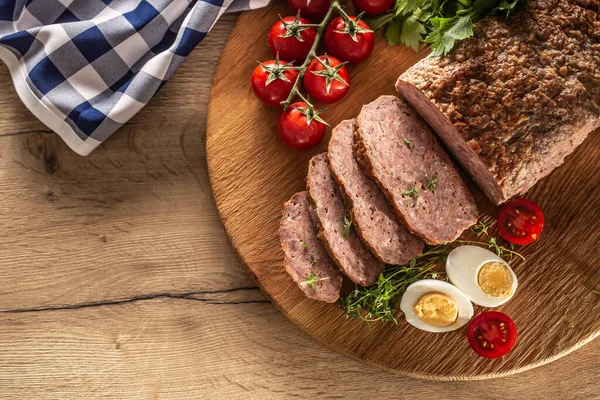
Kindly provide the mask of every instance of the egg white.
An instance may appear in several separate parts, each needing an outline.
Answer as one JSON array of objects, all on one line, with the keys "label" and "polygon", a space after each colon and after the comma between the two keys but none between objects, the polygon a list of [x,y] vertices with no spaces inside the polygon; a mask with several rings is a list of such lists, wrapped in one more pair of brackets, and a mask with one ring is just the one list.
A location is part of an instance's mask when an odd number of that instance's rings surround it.
[{"label": "egg white", "polygon": [[[517,278],[509,264],[494,253],[486,249],[476,246],[466,245],[454,249],[449,255],[446,262],[446,273],[451,282],[457,287],[474,303],[486,307],[496,307],[505,303],[513,297],[516,291],[518,284]],[[478,277],[481,267],[488,262],[499,262],[506,266],[512,277],[511,295],[508,297],[493,297],[483,291],[478,283]]]},{"label": "egg white", "polygon": [[[401,300],[400,307],[408,323],[419,329],[430,332],[446,332],[455,330],[465,325],[470,320],[473,315],[474,310],[472,305],[468,298],[456,287],[446,282],[430,279],[426,279],[415,282],[408,287]],[[414,310],[414,306],[422,296],[429,293],[441,293],[453,299],[457,307],[458,315],[456,321],[450,325],[445,327],[438,327],[430,325],[421,320],[416,314]]]}]

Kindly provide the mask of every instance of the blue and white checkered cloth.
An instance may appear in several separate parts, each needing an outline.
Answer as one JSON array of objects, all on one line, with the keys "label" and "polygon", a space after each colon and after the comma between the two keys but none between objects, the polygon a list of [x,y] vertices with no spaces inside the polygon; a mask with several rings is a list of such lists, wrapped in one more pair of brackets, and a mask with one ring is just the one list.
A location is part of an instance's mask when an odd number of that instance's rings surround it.
[{"label": "blue and white checkered cloth", "polygon": [[143,108],[172,75],[194,48],[206,35],[223,12],[258,8],[268,4],[269,0],[0,0],[0,59],[7,64],[19,96],[32,113],[51,129],[60,135],[73,150],[82,155],[88,154]]}]

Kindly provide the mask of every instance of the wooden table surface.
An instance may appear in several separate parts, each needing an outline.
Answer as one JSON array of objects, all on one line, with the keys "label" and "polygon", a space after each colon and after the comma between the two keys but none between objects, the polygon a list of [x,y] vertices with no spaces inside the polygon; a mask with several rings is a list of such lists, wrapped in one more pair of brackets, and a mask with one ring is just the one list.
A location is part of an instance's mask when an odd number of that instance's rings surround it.
[{"label": "wooden table surface", "polygon": [[[421,381],[399,376],[342,356],[312,340],[287,320],[265,299],[231,247],[217,214],[207,177],[204,140],[209,89],[218,57],[237,16],[227,14],[171,80],[142,112],[88,157],[77,156],[28,112],[16,96],[5,65],[0,68],[0,189],[0,399],[92,398],[139,399],[258,398],[361,398],[468,399],[600,399],[600,340],[558,361],[522,374],[497,380],[463,383]],[[240,82],[240,90],[249,90],[247,82]]]}]

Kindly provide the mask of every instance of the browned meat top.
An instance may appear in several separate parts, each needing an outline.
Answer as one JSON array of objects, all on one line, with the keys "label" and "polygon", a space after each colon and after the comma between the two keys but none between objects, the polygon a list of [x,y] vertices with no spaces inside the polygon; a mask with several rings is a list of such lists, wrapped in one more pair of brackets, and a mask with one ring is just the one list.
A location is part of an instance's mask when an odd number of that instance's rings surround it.
[{"label": "browned meat top", "polygon": [[563,150],[553,148],[553,143],[564,143],[571,137],[598,126],[600,111],[600,0],[531,0],[526,10],[512,18],[495,17],[478,23],[475,32],[475,37],[461,42],[446,58],[428,57],[406,72],[401,78],[412,83],[428,97],[453,124],[472,149],[478,153],[501,186],[511,191],[511,186],[521,185],[529,165],[537,165]]}]

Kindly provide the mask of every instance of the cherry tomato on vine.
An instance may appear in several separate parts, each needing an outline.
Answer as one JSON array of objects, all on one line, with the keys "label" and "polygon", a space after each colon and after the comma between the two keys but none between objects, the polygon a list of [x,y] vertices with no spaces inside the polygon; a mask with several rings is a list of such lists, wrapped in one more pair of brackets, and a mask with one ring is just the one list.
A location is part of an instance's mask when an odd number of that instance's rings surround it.
[{"label": "cherry tomato on vine", "polygon": [[512,243],[518,245],[524,245],[529,244],[536,240],[540,235],[543,229],[544,223],[544,216],[540,207],[535,203],[522,197],[521,199],[513,200],[505,204],[501,209],[498,216],[498,225],[499,231],[503,238]]},{"label": "cherry tomato on vine", "polygon": [[353,0],[353,3],[357,10],[364,12],[367,15],[376,15],[381,14],[390,9],[394,4],[396,0]]},{"label": "cherry tomato on vine", "polygon": [[278,131],[280,138],[285,145],[292,149],[300,151],[311,149],[320,143],[324,136],[325,130],[325,122],[318,116],[318,112],[310,107],[304,102],[297,102],[290,105],[288,109],[281,112],[278,124]]},{"label": "cherry tomato on vine", "polygon": [[283,69],[287,62],[276,59],[263,62],[258,65],[251,76],[251,86],[256,97],[263,103],[272,107],[279,107],[281,102],[286,100],[290,93],[295,81],[297,80],[299,73],[297,70]]},{"label": "cherry tomato on vine", "polygon": [[498,312],[484,312],[476,316],[470,323],[467,332],[467,337],[470,345],[475,352],[479,355],[488,358],[496,358],[501,357],[508,353],[515,345],[517,336],[517,329],[512,319],[505,314]]},{"label": "cherry tomato on vine", "polygon": [[289,9],[296,13],[300,11],[301,16],[309,19],[316,22],[320,22],[324,18],[328,11],[330,6],[331,2],[330,0],[287,0],[287,5]]},{"label": "cherry tomato on vine", "polygon": [[372,53],[374,46],[374,36],[373,32],[367,24],[361,20],[351,15],[352,24],[347,25],[341,17],[337,17],[328,25],[325,36],[325,43],[328,53],[338,58],[338,59],[352,63],[358,63],[366,59]]},{"label": "cherry tomato on vine", "polygon": [[301,24],[311,24],[310,20],[296,16],[289,16],[281,19],[274,24],[271,28],[268,35],[268,42],[271,52],[275,57],[278,53],[281,60],[302,62],[308,54],[315,40],[317,31],[315,27],[306,27]]},{"label": "cherry tomato on vine", "polygon": [[344,63],[334,57],[325,55],[326,56],[320,56],[312,60],[309,64],[303,79],[305,88],[309,95],[313,98],[324,103],[333,103],[338,101],[346,95],[350,88],[350,75]]}]

